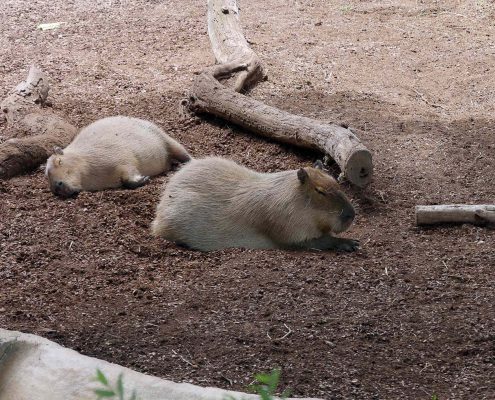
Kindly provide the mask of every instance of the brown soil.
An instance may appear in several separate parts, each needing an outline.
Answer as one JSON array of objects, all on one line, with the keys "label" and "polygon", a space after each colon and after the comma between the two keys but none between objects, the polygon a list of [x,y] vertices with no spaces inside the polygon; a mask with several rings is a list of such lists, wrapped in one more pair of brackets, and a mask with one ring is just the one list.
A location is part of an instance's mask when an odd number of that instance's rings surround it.
[{"label": "brown soil", "polygon": [[[471,226],[417,229],[412,215],[416,204],[495,202],[495,26],[495,6],[490,1],[411,1],[256,0],[243,3],[242,21],[246,34],[268,69],[269,78],[249,95],[293,112],[353,126],[374,155],[376,170],[373,185],[362,193],[345,187],[358,209],[358,218],[348,235],[361,240],[362,249],[355,254],[236,250],[207,253],[194,252],[150,237],[148,229],[162,186],[168,177],[160,177],[139,190],[84,193],[74,200],[62,201],[50,195],[42,170],[0,183],[0,327],[38,334],[87,354],[176,381],[244,390],[255,372],[283,367],[283,385],[292,388],[295,395],[368,399],[429,399],[434,392],[442,399],[495,399],[495,231]],[[79,127],[105,116],[119,114],[136,116],[155,121],[184,143],[194,156],[221,155],[266,172],[309,165],[318,155],[261,140],[220,120],[205,120],[196,125],[183,123],[179,104],[195,72],[213,62],[206,30],[205,2],[119,0],[6,0],[0,16],[0,94],[2,98],[25,77],[29,64],[36,63],[53,78],[52,103]],[[36,31],[37,23],[67,21],[59,31]],[[278,342],[288,327],[294,332]],[[0,129],[0,141],[8,135]]]}]

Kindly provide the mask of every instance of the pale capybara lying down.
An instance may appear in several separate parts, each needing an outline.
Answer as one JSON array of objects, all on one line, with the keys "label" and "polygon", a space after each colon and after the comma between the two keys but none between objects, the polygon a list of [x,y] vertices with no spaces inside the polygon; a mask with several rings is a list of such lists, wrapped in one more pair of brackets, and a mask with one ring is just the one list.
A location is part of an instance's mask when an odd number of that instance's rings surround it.
[{"label": "pale capybara lying down", "polygon": [[123,187],[134,189],[146,183],[150,176],[158,175],[170,169],[172,161],[185,162],[191,158],[183,146],[166,134],[156,125],[148,121],[122,116],[115,116],[99,120],[82,129],[69,146],[63,150],[59,149],[47,160],[46,171],[52,193],[62,197],[71,197],[82,191],[95,191],[113,188]]},{"label": "pale capybara lying down", "polygon": [[152,224],[152,234],[195,249],[206,251],[236,247],[260,249],[330,249],[353,251],[358,247],[358,241],[331,236],[349,229],[355,215],[354,208],[331,176],[319,169],[310,167],[275,173],[259,173],[222,158],[194,159],[180,169],[167,184],[156,212],[156,217]]}]

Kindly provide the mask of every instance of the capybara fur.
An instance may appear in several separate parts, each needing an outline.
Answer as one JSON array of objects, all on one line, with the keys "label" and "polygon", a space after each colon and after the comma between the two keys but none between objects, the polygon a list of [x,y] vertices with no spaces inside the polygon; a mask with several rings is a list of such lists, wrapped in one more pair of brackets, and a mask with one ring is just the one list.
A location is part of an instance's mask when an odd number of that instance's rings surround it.
[{"label": "capybara fur", "polygon": [[333,178],[322,170],[310,167],[275,173],[259,173],[222,158],[194,159],[184,166],[171,178],[164,191],[152,225],[152,234],[195,249],[206,251],[236,247],[259,249],[332,249],[352,251],[358,247],[358,241],[331,236],[349,228],[355,216],[354,208]]},{"label": "capybara fur", "polygon": [[62,197],[71,197],[82,191],[94,191],[122,187],[133,189],[145,184],[151,176],[157,175],[170,169],[172,161],[185,162],[191,159],[188,153],[183,146],[166,134],[156,125],[148,121],[122,116],[116,116],[101,119],[82,129],[66,149],[56,149],[55,153],[47,160],[46,171],[52,193]]}]

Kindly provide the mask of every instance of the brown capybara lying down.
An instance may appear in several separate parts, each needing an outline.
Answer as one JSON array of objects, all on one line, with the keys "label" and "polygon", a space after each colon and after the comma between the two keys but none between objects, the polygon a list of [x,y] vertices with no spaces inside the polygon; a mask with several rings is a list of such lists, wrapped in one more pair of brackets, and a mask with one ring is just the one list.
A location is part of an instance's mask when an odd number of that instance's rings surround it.
[{"label": "brown capybara lying down", "polygon": [[163,132],[161,128],[150,122],[140,119],[120,116],[101,119],[84,128],[64,150],[59,149],[47,160],[46,171],[52,193],[62,197],[70,197],[82,191],[95,191],[119,187],[136,188],[146,183],[150,176],[158,175],[170,169],[172,161],[185,162],[191,158],[183,146]]},{"label": "brown capybara lying down", "polygon": [[331,235],[347,230],[355,216],[353,207],[332,177],[319,169],[310,167],[275,173],[259,173],[222,158],[193,159],[180,169],[167,184],[157,209],[151,232],[155,235],[197,249],[205,251],[236,247],[264,249],[330,249],[353,251],[358,247],[358,242],[351,239],[338,238]]}]

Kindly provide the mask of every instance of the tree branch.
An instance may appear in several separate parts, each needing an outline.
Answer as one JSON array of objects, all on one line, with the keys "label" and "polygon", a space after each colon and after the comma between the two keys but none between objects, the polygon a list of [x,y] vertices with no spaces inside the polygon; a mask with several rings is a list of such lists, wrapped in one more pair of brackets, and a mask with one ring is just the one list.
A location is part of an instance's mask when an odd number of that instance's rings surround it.
[{"label": "tree branch", "polygon": [[482,226],[486,225],[495,226],[495,205],[434,205],[430,206],[416,206],[415,210],[416,216],[416,225],[429,225],[445,223],[469,223]]},{"label": "tree branch", "polygon": [[[235,123],[253,132],[278,141],[323,152],[335,160],[348,180],[359,187],[364,187],[371,181],[373,167],[371,154],[351,130],[336,124],[329,124],[313,119],[292,114],[264,104],[239,93],[257,83],[263,76],[262,65],[257,55],[249,46],[242,32],[239,21],[239,12],[236,0],[208,0],[208,30],[212,48],[218,64],[198,75],[194,82],[188,101],[188,108],[195,113],[210,113]],[[232,89],[227,88],[219,81],[237,75]]]},{"label": "tree branch", "polygon": [[55,146],[64,147],[68,145],[77,132],[76,127],[57,115],[50,109],[45,107],[49,90],[48,77],[40,70],[32,65],[26,80],[18,85],[0,105],[2,123],[6,122],[9,139],[0,144],[0,179],[6,179],[33,169],[43,163],[53,152]]}]

